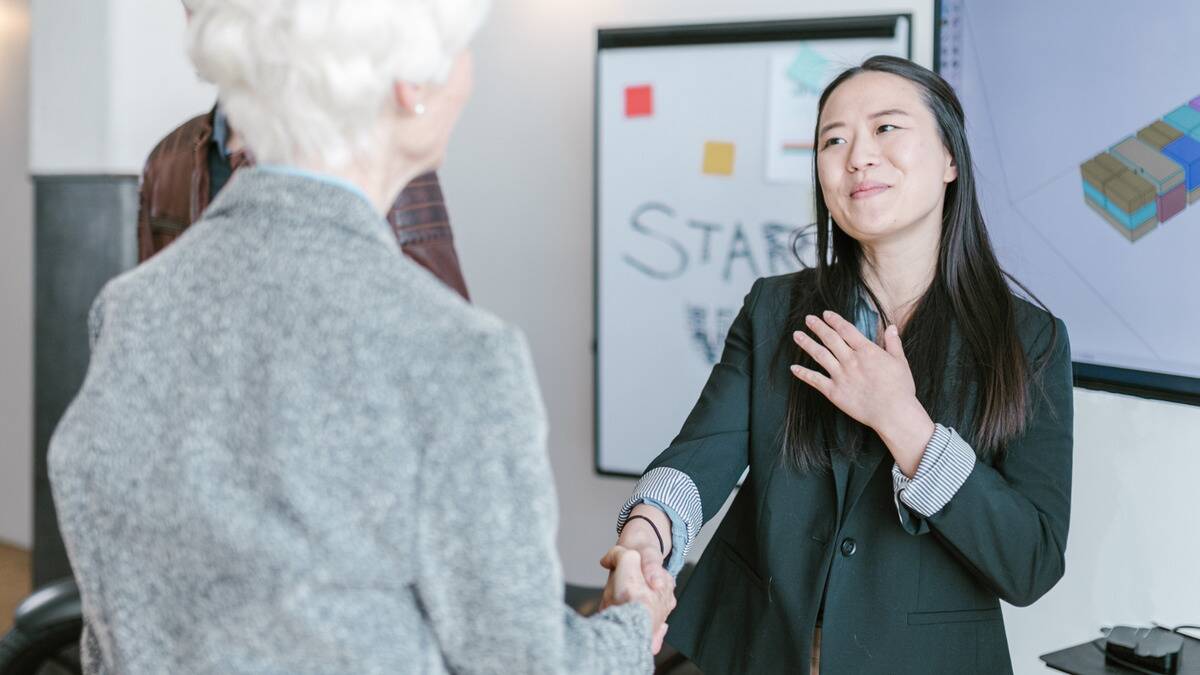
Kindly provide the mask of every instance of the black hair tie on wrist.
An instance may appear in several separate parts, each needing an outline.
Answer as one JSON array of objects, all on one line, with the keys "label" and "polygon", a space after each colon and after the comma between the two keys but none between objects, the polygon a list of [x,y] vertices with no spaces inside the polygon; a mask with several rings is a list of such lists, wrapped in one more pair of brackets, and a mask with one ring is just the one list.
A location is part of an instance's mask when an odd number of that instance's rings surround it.
[{"label": "black hair tie on wrist", "polygon": [[665,555],[665,550],[664,541],[657,527],[652,520],[647,517],[640,515],[631,515],[626,522],[626,527],[629,522],[635,519],[640,519],[645,521],[649,524],[658,540],[658,542],[660,549],[660,554]]}]

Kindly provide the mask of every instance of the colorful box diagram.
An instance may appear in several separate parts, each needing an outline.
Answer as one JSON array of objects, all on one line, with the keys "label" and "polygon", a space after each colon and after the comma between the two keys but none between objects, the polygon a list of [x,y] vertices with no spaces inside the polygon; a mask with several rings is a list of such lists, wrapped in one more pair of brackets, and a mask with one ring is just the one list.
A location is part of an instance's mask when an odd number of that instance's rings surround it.
[{"label": "colorful box diagram", "polygon": [[1133,243],[1200,199],[1200,96],[1185,105],[1179,107],[1080,165],[1085,203]]},{"label": "colorful box diagram", "polygon": [[1200,200],[1200,140],[1189,136],[1183,136],[1163,148],[1163,153],[1184,168],[1188,193],[1188,205]]},{"label": "colorful box diagram", "polygon": [[1135,241],[1158,225],[1156,195],[1153,185],[1136,175],[1123,164],[1107,153],[1101,153],[1082,165],[1083,183],[1086,203],[1131,241]]},{"label": "colorful box diagram", "polygon": [[1189,134],[1200,128],[1200,110],[1189,104],[1181,106],[1164,116],[1162,119],[1185,134]]},{"label": "colorful box diagram", "polygon": [[1158,150],[1160,150],[1172,142],[1183,136],[1185,134],[1173,126],[1161,120],[1158,120],[1144,128],[1137,133],[1137,138],[1142,141]]},{"label": "colorful box diagram", "polygon": [[1126,164],[1131,171],[1152,183],[1156,189],[1159,223],[1165,222],[1183,210],[1187,204],[1187,199],[1184,170],[1181,166],[1157,150],[1131,136],[1109,149],[1109,153]]}]

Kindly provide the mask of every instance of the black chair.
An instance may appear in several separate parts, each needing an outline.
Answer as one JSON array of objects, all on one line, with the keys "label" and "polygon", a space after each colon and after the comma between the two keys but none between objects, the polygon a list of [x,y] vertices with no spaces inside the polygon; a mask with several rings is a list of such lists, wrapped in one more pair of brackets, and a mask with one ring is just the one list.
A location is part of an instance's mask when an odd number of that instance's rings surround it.
[{"label": "black chair", "polygon": [[16,610],[12,630],[0,639],[0,675],[77,675],[81,673],[79,646],[82,630],[81,601],[77,585],[73,579],[68,578],[41,588],[24,601]]}]

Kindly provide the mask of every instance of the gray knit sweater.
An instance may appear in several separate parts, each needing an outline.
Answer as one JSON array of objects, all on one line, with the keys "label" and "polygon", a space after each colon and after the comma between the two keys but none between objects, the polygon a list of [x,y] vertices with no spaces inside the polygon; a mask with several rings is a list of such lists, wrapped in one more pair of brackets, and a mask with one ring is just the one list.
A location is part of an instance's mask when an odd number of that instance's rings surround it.
[{"label": "gray knit sweater", "polygon": [[546,421],[527,348],[520,333],[466,302],[400,253],[386,223],[360,195],[319,180],[255,169],[239,171],[199,223],[157,257],[106,285],[91,311],[92,357],[85,383],[53,436],[49,462],[61,527],[83,593],[88,671],[103,673],[636,673],[650,671],[648,612],[640,605],[621,606],[584,620],[562,604],[563,580],[555,549],[556,501],[545,447]]}]

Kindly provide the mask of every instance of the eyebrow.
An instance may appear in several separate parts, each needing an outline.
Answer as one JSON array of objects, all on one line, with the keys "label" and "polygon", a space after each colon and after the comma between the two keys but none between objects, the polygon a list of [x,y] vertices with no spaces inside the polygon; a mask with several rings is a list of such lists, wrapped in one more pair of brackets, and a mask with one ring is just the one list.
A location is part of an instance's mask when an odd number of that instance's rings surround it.
[{"label": "eyebrow", "polygon": [[[874,119],[885,116],[892,115],[901,115],[911,117],[906,111],[898,108],[892,108],[886,110],[880,111],[870,115],[870,119]],[[841,126],[845,126],[844,122],[833,122],[822,126],[818,133],[819,137],[832,129]]]}]

